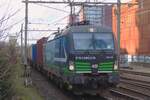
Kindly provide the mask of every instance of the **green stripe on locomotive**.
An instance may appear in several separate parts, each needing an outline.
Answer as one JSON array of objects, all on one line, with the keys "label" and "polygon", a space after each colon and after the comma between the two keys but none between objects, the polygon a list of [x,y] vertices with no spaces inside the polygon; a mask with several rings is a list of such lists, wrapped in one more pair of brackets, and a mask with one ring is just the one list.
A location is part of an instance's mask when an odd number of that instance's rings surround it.
[{"label": "green stripe on locomotive", "polygon": [[[85,72],[91,73],[91,64],[89,62],[85,62],[81,61],[83,62],[79,61],[75,61],[75,71],[78,72],[78,71],[81,72],[82,70],[83,74]],[[98,65],[98,70],[99,72],[108,71],[113,71],[114,69],[113,70],[114,62],[104,62],[99,64]]]}]

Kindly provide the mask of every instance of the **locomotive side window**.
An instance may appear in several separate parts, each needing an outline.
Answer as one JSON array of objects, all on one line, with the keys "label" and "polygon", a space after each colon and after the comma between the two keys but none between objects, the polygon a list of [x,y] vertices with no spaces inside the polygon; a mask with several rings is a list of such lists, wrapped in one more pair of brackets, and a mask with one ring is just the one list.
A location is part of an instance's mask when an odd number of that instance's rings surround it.
[{"label": "locomotive side window", "polygon": [[64,38],[65,40],[64,36],[62,39],[61,37],[60,48],[60,58],[65,58],[65,53],[64,48],[65,50],[64,45]]},{"label": "locomotive side window", "polygon": [[55,49],[54,50],[55,54],[54,61],[59,62],[57,61],[62,62],[66,62],[65,52],[64,43],[64,37],[60,37],[54,40],[55,44]]},{"label": "locomotive side window", "polygon": [[55,52],[55,49],[54,51],[55,47],[55,41],[52,41],[48,43],[45,45],[45,62],[46,60],[47,64],[51,64],[49,63],[53,62],[53,59],[55,55],[54,56]]},{"label": "locomotive side window", "polygon": [[58,58],[60,57],[60,41],[61,43],[60,39],[56,39],[55,42],[55,57]]}]

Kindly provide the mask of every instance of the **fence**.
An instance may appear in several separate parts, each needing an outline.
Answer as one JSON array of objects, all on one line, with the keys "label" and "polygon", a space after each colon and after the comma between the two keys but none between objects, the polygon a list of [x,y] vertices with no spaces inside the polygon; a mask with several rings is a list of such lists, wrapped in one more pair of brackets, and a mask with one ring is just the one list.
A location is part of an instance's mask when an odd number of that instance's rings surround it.
[{"label": "fence", "polygon": [[135,55],[137,56],[133,55],[121,55],[120,58],[120,63],[121,67],[129,67],[130,63],[143,63],[150,64],[150,56],[144,56],[140,55],[142,56],[139,56]]}]

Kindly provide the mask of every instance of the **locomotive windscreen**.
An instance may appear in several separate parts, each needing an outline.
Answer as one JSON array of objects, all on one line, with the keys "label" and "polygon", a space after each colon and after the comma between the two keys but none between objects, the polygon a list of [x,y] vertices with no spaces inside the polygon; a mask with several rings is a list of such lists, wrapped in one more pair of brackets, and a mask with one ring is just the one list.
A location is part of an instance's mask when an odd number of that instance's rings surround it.
[{"label": "locomotive windscreen", "polygon": [[114,50],[114,42],[112,33],[73,33],[73,37],[74,47],[75,50]]}]

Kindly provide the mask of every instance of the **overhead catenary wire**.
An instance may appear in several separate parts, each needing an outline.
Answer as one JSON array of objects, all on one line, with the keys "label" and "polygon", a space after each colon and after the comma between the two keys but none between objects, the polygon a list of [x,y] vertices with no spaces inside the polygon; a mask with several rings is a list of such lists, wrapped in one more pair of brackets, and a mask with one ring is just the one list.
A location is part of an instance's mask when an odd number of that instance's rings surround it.
[{"label": "overhead catenary wire", "polygon": [[38,29],[34,30],[35,29],[31,30],[26,30],[29,31],[40,31],[38,32],[44,31],[42,32],[49,31],[56,31],[58,30],[53,30],[47,29],[49,30],[42,30]]},{"label": "overhead catenary wire", "polygon": [[[57,25],[58,23],[59,22],[69,17],[67,16],[69,15],[62,17],[57,20],[55,20],[55,21],[48,24],[49,25],[53,25],[51,24]],[[58,30],[53,30],[49,29],[45,30],[41,29],[43,30],[37,29],[36,30],[34,29],[32,30],[26,30],[29,31],[56,31]],[[43,24],[41,23],[33,23],[34,24]],[[29,23],[29,24],[33,24],[31,23]]]},{"label": "overhead catenary wire", "polygon": [[[29,40],[29,38],[26,40],[31,41],[37,41],[39,39],[35,39],[31,38]],[[24,37],[23,39],[25,39]]]},{"label": "overhead catenary wire", "polygon": [[[56,4],[70,4],[70,2],[66,1],[67,2],[61,1],[46,1],[42,0],[38,1],[28,0],[30,1],[21,1],[24,3],[34,3],[32,4],[38,3],[49,4],[47,3]],[[107,4],[105,5],[110,4],[115,5],[118,3],[116,2],[71,2],[73,6],[77,6],[87,4],[105,4],[103,5]],[[123,5],[129,4],[133,5],[137,5],[139,3],[120,3]]]},{"label": "overhead catenary wire", "polygon": [[[63,17],[56,19],[58,20],[52,21],[54,22],[47,23],[47,25],[51,25],[55,24],[56,26],[57,23],[62,21],[69,17],[69,15]],[[28,23],[31,24],[43,24],[41,23]]]},{"label": "overhead catenary wire", "polygon": [[[60,22],[66,19],[67,18],[69,18],[69,15],[67,15],[65,16],[60,18],[56,18],[58,19],[54,21],[49,23],[34,23],[30,22],[27,24],[41,24],[54,25],[52,24],[56,25]],[[68,23],[64,23],[62,24],[66,24]]]},{"label": "overhead catenary wire", "polygon": [[[40,23],[36,23],[32,22],[34,23],[30,22],[27,24],[35,24],[39,25],[37,24],[42,25],[48,25],[48,26],[52,24],[49,23],[42,23],[38,22]],[[63,25],[68,23],[55,23],[57,24],[53,24],[56,25]]]},{"label": "overhead catenary wire", "polygon": [[36,5],[48,8],[52,9],[63,12],[68,13],[70,12],[64,10],[53,7],[52,7],[45,5],[40,4],[36,4]]},{"label": "overhead catenary wire", "polygon": [[[56,20],[50,23],[46,23],[47,25],[53,25],[54,24],[54,25],[58,25],[58,23],[66,19],[66,18],[68,18],[69,15],[59,18]],[[43,6],[43,7],[47,7],[47,8],[53,9],[58,11],[61,11],[66,13],[70,13],[68,11],[62,10],[62,9],[54,8],[54,7],[50,7],[50,6],[42,5],[42,4],[36,4],[36,5]],[[55,30],[28,30],[28,31],[55,31]],[[45,24],[45,23],[32,23],[30,22],[28,24]],[[62,23],[61,26],[62,24],[67,24],[67,23]],[[59,24],[60,25],[60,24]]]}]

